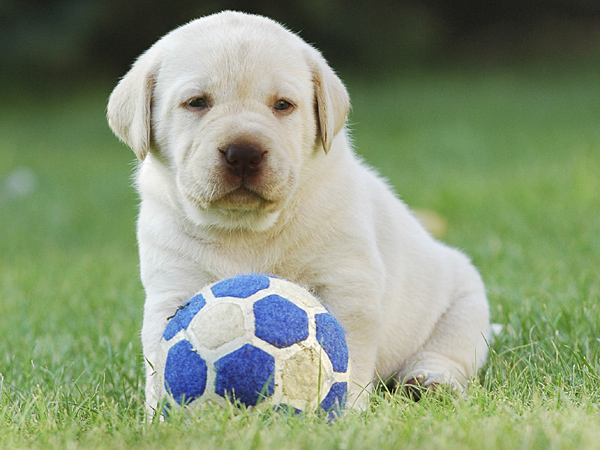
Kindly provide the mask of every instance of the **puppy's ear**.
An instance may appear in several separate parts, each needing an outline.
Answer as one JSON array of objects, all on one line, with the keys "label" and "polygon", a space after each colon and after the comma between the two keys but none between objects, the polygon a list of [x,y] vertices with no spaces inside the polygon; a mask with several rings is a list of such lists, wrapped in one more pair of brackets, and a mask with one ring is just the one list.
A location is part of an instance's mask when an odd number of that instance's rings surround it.
[{"label": "puppy's ear", "polygon": [[121,80],[111,94],[108,105],[107,114],[109,124],[114,133],[131,148],[140,160],[144,160],[150,148],[151,142],[151,114],[153,89],[159,65],[159,57],[157,49],[151,47],[147,52],[141,55],[129,71]]},{"label": "puppy's ear", "polygon": [[340,131],[346,122],[350,104],[348,92],[342,82],[326,62],[322,55],[316,50],[310,47],[309,54],[309,62],[313,76],[318,127],[323,149],[327,153],[331,147],[334,136]]}]

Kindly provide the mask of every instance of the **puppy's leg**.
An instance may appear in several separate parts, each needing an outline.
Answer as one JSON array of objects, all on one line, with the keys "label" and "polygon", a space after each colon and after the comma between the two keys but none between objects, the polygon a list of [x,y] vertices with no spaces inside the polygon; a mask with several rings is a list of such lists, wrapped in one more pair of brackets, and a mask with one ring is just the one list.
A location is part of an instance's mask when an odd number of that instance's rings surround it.
[{"label": "puppy's leg", "polygon": [[[377,326],[371,326],[374,321],[368,317],[356,317],[351,321],[355,323],[350,325],[342,317],[340,320],[346,330],[346,337],[352,364],[351,369],[350,385],[348,387],[348,396],[347,403],[353,408],[360,411],[366,410],[369,400],[369,396],[373,389],[373,382],[375,374],[375,365],[377,350]],[[364,322],[359,326],[358,321]]]},{"label": "puppy's leg", "polygon": [[470,380],[486,359],[488,351],[486,337],[489,332],[489,308],[482,282],[473,267],[466,271],[467,276],[458,279],[458,286],[453,295],[448,309],[440,318],[428,340],[417,354],[410,358],[399,373],[399,381],[411,389],[419,397],[419,387],[434,389],[445,386],[459,393],[464,392]]},{"label": "puppy's leg", "polygon": [[156,302],[153,296],[147,296],[144,311],[144,316],[141,335],[142,337],[142,344],[146,370],[145,385],[146,406],[148,414],[154,415],[158,403],[164,399],[157,397],[158,390],[155,363],[156,356],[161,338],[168,322],[169,318],[173,316],[181,304],[190,296],[186,294],[181,295],[172,295],[165,298],[159,295]]},{"label": "puppy's leg", "polygon": [[[375,376],[375,367],[381,319],[380,303],[376,300],[382,294],[369,282],[358,283],[357,278],[346,283],[318,291],[317,295],[342,325],[346,333],[346,337],[351,363],[351,373],[347,403],[351,408],[362,411],[368,407],[369,396],[373,389],[373,383]],[[357,292],[363,293],[368,292],[372,294],[356,295]],[[364,301],[371,298],[371,303]]]}]

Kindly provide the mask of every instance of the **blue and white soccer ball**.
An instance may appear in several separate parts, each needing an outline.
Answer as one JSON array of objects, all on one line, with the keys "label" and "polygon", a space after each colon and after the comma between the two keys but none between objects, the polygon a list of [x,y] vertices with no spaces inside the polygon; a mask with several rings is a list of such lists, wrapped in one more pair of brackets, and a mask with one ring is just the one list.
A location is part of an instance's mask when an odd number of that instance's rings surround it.
[{"label": "blue and white soccer ball", "polygon": [[345,403],[349,382],[350,363],[343,327],[308,291],[289,281],[264,275],[251,274],[234,277],[208,286],[181,307],[169,322],[163,335],[155,363],[154,389],[157,400],[166,399],[169,405],[192,405],[210,400],[223,404],[228,400],[250,406],[263,402],[271,405],[291,407],[298,411],[324,411],[339,414]]}]

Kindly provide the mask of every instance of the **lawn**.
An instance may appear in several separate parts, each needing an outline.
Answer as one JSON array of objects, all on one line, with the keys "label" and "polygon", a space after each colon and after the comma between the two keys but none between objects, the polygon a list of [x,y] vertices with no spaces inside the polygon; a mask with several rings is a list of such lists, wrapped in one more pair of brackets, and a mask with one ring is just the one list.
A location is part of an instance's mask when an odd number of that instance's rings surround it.
[{"label": "lawn", "polygon": [[469,253],[486,281],[494,321],[505,325],[503,333],[492,346],[491,357],[465,399],[425,396],[419,403],[381,389],[374,395],[369,411],[359,414],[351,412],[332,424],[315,417],[206,407],[193,416],[175,414],[166,422],[147,421],[143,413],[141,344],[139,338],[144,293],[139,282],[135,236],[136,197],[131,186],[134,155],[111,135],[103,117],[110,84],[98,83],[66,93],[42,94],[42,90],[5,93],[0,108],[0,382],[0,448],[171,449],[393,449],[597,449],[600,441],[600,73],[597,68],[523,68],[454,70],[402,74],[393,80],[347,80],[353,100],[351,125],[359,154],[379,169],[411,207],[434,210],[448,222],[443,240]]}]

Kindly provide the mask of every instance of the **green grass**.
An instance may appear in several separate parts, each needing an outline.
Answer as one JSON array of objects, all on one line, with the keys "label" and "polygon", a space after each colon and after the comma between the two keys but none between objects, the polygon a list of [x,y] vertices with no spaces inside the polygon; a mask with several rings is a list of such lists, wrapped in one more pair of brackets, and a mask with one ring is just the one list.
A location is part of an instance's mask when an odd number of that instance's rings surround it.
[{"label": "green grass", "polygon": [[[348,82],[353,99],[352,126],[359,153],[380,169],[410,206],[436,210],[449,222],[444,240],[466,251],[480,269],[487,285],[494,321],[505,325],[504,332],[493,345],[491,357],[465,399],[423,397],[420,403],[382,391],[375,394],[368,413],[350,413],[331,425],[313,416],[297,417],[267,412],[205,408],[194,417],[175,415],[162,424],[144,419],[141,346],[138,339],[144,294],[138,280],[135,235],[136,198],[131,186],[133,154],[113,138],[104,121],[105,101],[111,87],[102,85],[70,95],[22,93],[5,96],[0,111],[0,359],[0,448],[171,449],[219,448],[244,449],[395,449],[577,449],[597,448],[600,437],[600,139],[600,80],[598,69],[555,70],[525,69],[452,71],[404,75],[390,82]],[[25,166],[36,175],[36,186],[30,194],[18,198],[5,188],[8,175]]]}]

